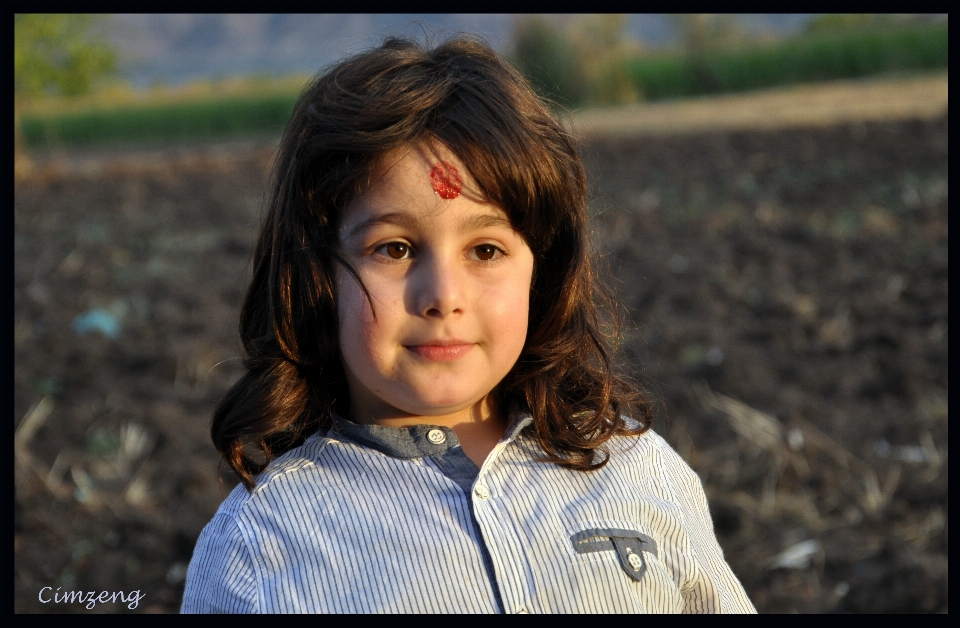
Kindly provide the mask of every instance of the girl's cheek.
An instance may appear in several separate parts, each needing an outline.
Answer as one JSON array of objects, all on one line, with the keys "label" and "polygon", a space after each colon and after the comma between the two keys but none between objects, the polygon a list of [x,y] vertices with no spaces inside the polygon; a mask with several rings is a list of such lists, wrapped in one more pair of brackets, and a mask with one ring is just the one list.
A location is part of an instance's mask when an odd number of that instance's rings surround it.
[{"label": "girl's cheek", "polygon": [[526,318],[529,307],[530,293],[530,281],[515,280],[504,284],[496,286],[489,286],[482,290],[479,302],[483,304],[487,304],[490,314],[499,318],[512,318],[519,317]]},{"label": "girl's cheek", "polygon": [[359,320],[365,323],[373,320],[372,312],[369,303],[363,290],[354,278],[346,272],[342,272],[339,277],[337,294],[338,314],[341,321],[341,330],[345,326],[353,328]]},{"label": "girl's cheek", "polygon": [[339,334],[343,357],[350,367],[358,372],[363,372],[376,362],[377,344],[377,323],[365,295],[352,279],[348,288],[346,280],[341,286],[339,314],[340,324]]},{"label": "girl's cheek", "polygon": [[382,358],[393,335],[390,330],[395,330],[397,305],[392,291],[375,277],[371,277],[361,273],[363,279],[369,293],[370,299],[353,277],[345,278],[341,284],[340,313],[340,333],[342,346],[350,349],[358,360],[367,363],[378,363]]},{"label": "girl's cheek", "polygon": [[512,360],[520,352],[525,343],[528,330],[529,310],[529,298],[527,294],[510,291],[506,294],[489,291],[484,297],[483,302],[489,305],[483,320],[487,335],[496,340],[500,349],[510,354]]},{"label": "girl's cheek", "polygon": [[504,291],[498,290],[484,295],[484,300],[491,304],[493,314],[499,317],[510,318],[520,314],[520,310],[524,310],[528,307],[529,297],[527,294],[516,290],[508,290]]}]

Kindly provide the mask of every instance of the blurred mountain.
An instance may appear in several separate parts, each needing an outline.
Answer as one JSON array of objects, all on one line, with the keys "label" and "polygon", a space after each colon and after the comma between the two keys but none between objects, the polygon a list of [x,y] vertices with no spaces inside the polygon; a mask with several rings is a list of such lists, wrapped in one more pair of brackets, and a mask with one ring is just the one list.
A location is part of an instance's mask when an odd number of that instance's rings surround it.
[{"label": "blurred mountain", "polygon": [[[438,40],[459,32],[478,33],[499,51],[504,52],[510,48],[511,31],[515,15],[507,14],[335,14],[331,15],[253,14],[224,15],[220,14],[126,14],[112,16],[111,39],[121,51],[123,73],[135,86],[144,87],[154,83],[178,84],[185,81],[237,75],[311,73],[343,56],[378,44],[384,36],[393,34]],[[631,15],[627,32],[644,45],[652,48],[671,45],[675,38],[673,24],[666,14]],[[779,35],[799,30],[812,16],[803,14],[745,14],[736,18],[747,31]],[[554,16],[561,21],[574,16]]]}]

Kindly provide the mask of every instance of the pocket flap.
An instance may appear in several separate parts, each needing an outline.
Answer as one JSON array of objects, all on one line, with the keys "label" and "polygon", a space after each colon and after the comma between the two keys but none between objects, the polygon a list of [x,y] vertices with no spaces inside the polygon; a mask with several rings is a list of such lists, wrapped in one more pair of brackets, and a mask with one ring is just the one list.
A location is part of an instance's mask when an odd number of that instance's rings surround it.
[{"label": "pocket flap", "polygon": [[646,571],[647,567],[643,552],[656,556],[656,542],[648,536],[633,530],[605,528],[595,528],[575,533],[571,538],[575,550],[579,553],[587,553],[611,550],[615,552],[622,568],[626,574],[636,581],[640,581]]}]

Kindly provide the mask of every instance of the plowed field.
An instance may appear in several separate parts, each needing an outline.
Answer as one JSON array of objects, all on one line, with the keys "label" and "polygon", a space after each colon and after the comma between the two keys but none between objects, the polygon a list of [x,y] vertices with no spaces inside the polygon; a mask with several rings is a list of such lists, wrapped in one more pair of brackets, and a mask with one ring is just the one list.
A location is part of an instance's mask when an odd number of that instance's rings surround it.
[{"label": "plowed field", "polygon": [[[948,123],[945,115],[925,118],[860,121],[782,128],[709,130],[651,136],[592,135],[585,141],[598,253],[624,305],[623,361],[658,402],[657,428],[702,476],[725,555],[761,612],[939,612],[947,610]],[[15,185],[15,612],[172,612],[179,608],[184,572],[197,536],[235,481],[219,468],[208,433],[212,408],[240,371],[236,317],[246,281],[272,148],[259,144],[235,144],[106,157],[73,156],[70,167],[43,162]],[[95,605],[40,603],[41,588],[92,591],[138,591],[145,596],[134,611],[119,602]]]}]

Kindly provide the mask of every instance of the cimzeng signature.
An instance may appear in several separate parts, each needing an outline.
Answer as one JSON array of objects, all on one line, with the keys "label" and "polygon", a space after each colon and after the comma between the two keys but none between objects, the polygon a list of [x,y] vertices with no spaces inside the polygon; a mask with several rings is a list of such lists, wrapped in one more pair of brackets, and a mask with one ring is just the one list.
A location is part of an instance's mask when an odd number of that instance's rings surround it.
[{"label": "cimzeng signature", "polygon": [[138,604],[145,596],[138,590],[132,591],[127,594],[121,591],[117,592],[111,592],[103,591],[98,593],[94,591],[85,592],[81,591],[67,591],[61,592],[61,587],[57,587],[55,593],[52,587],[46,586],[41,589],[38,596],[40,602],[45,604],[50,602],[59,603],[76,603],[85,604],[87,609],[93,609],[97,604],[114,603],[118,602],[127,603],[128,609],[136,609]]}]

